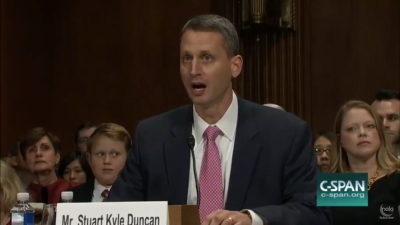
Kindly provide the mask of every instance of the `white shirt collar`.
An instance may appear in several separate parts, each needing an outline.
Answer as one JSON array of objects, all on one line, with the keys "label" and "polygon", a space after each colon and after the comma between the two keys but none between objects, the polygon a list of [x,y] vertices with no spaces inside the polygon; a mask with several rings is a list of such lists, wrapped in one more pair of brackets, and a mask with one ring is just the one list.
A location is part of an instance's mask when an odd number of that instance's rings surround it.
[{"label": "white shirt collar", "polygon": [[227,137],[230,141],[233,141],[235,135],[238,116],[238,102],[236,94],[232,92],[233,97],[231,103],[229,107],[222,118],[215,124],[209,124],[204,121],[198,114],[193,105],[194,133],[196,143],[197,146],[203,139],[203,135],[206,129],[210,126],[216,126],[222,131],[223,135]]},{"label": "white shirt collar", "polygon": [[93,195],[96,196],[101,197],[102,192],[106,189],[109,190],[112,188],[110,187],[108,187],[108,188],[100,184],[97,180],[96,178],[94,184],[94,188]]}]

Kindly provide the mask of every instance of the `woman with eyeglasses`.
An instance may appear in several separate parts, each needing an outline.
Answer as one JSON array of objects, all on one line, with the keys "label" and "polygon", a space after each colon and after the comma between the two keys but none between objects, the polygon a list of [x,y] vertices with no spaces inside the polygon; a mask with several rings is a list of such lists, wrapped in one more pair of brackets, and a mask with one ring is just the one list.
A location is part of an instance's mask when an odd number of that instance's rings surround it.
[{"label": "woman with eyeglasses", "polygon": [[333,132],[325,131],[320,131],[316,136],[314,140],[314,151],[316,155],[317,159],[317,162],[323,172],[329,172],[330,157],[329,156],[332,146],[335,140],[335,136]]}]

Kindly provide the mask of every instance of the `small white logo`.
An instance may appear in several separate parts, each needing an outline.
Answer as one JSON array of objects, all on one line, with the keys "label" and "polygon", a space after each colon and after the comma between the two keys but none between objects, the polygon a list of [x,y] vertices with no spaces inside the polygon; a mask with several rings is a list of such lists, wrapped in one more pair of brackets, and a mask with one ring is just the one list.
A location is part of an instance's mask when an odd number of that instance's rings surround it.
[{"label": "small white logo", "polygon": [[383,204],[380,207],[380,212],[382,216],[380,216],[380,219],[394,219],[394,207],[388,206],[385,207]]}]

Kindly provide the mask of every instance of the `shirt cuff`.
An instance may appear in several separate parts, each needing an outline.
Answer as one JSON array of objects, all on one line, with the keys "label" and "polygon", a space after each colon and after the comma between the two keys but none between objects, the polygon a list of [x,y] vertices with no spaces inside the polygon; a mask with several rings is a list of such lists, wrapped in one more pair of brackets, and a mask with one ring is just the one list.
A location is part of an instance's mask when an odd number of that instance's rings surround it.
[{"label": "shirt cuff", "polygon": [[261,218],[261,217],[257,215],[254,211],[245,209],[245,210],[240,211],[243,212],[248,212],[250,214],[252,221],[252,225],[268,225],[268,222],[262,219]]}]

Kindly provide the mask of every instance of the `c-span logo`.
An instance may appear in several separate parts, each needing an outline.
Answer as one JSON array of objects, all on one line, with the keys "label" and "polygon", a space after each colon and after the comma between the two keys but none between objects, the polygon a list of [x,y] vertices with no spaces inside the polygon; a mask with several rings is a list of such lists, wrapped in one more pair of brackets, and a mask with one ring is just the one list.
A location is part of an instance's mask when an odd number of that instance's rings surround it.
[{"label": "c-span logo", "polygon": [[317,177],[317,206],[368,206],[368,173],[320,173]]}]

